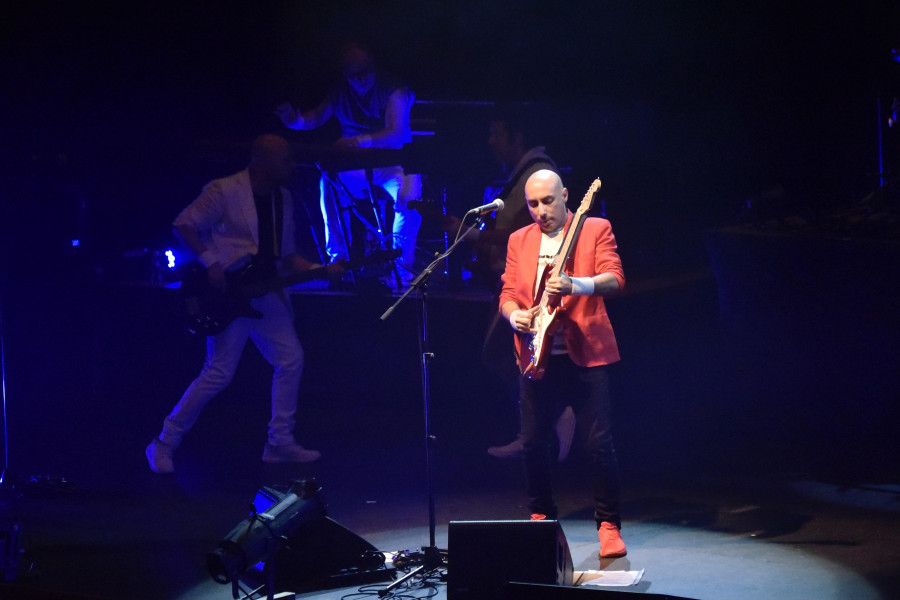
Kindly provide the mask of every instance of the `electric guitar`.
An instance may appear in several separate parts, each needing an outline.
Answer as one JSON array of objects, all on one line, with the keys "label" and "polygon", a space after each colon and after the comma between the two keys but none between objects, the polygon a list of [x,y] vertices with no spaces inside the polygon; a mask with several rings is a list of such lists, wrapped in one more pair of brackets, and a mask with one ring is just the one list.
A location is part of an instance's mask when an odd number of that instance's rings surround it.
[{"label": "electric guitar", "polygon": [[[226,290],[223,292],[210,287],[206,269],[198,262],[189,263],[184,268],[181,284],[183,311],[188,332],[197,335],[209,336],[218,334],[239,317],[261,318],[262,314],[251,306],[250,300],[276,290],[313,280],[327,278],[328,274],[325,266],[283,275],[278,272],[275,259],[259,259],[249,255],[240,267],[226,272]],[[392,261],[400,256],[401,249],[375,251],[357,261],[341,261],[346,270],[353,270],[367,264]]]},{"label": "electric guitar", "polygon": [[552,345],[553,336],[562,324],[557,316],[563,309],[560,295],[556,294],[551,295],[545,289],[546,281],[552,277],[560,277],[575,246],[586,216],[593,204],[594,197],[601,184],[600,179],[595,179],[583,199],[566,231],[558,252],[551,262],[544,269],[532,308],[541,306],[532,322],[533,333],[518,333],[522,338],[521,350],[518,359],[520,371],[525,378],[539,380],[544,376]]}]

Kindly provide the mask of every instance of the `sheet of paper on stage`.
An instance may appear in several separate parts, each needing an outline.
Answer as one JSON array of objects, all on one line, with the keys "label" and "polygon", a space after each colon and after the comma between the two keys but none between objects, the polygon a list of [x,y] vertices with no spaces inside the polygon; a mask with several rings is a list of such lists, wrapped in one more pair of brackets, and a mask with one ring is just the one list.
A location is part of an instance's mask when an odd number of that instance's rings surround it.
[{"label": "sheet of paper on stage", "polygon": [[638,584],[641,580],[645,571],[642,569],[638,571],[607,571],[591,570],[580,572],[580,577],[576,577],[579,586],[609,586],[624,587]]}]

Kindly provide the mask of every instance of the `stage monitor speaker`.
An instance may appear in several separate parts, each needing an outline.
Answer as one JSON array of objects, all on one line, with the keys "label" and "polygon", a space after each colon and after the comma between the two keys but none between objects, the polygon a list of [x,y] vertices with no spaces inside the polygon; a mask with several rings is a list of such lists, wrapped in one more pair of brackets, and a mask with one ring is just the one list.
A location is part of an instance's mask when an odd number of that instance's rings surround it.
[{"label": "stage monitor speaker", "polygon": [[447,600],[495,600],[502,597],[505,585],[511,581],[571,586],[573,578],[573,565],[567,541],[558,521],[450,521],[448,530]]}]

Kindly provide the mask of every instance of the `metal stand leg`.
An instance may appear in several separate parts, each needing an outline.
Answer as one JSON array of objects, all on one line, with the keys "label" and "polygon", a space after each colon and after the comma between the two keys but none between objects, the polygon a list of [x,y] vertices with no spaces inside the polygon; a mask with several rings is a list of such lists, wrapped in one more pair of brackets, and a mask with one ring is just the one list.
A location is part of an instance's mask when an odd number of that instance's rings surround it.
[{"label": "metal stand leg", "polygon": [[315,221],[310,211],[307,202],[305,200],[298,203],[301,204],[306,215],[307,222],[309,226],[309,230],[321,264],[326,264],[328,261],[327,256],[327,252],[317,233]]},{"label": "metal stand leg", "polygon": [[6,389],[5,352],[5,337],[3,315],[2,297],[0,297],[0,393],[2,401],[3,437],[3,445],[4,461],[2,473],[0,473],[0,487],[4,482],[9,466],[8,443],[7,408]]},{"label": "metal stand leg", "polygon": [[[348,253],[349,259],[349,224],[345,222],[344,211],[339,201],[340,187],[349,197],[349,192],[339,179],[336,181],[330,174],[319,167],[320,174],[324,187],[330,188],[331,203],[333,204],[334,214],[338,220],[338,229],[340,233],[343,246]],[[328,225],[326,222],[326,238],[328,234]],[[323,189],[323,195],[326,190]]]},{"label": "metal stand leg", "polygon": [[[371,207],[373,224],[359,209],[358,202],[364,202],[355,197],[339,177],[335,178],[320,169],[323,180],[331,189],[335,212],[340,220],[340,229],[344,246],[350,253],[349,214],[345,220],[345,213],[350,213],[357,218],[364,227],[375,236],[379,249],[389,249],[384,223],[385,217],[383,204],[376,199],[374,191],[373,169],[366,169],[366,192],[368,199],[364,201]],[[337,197],[342,193],[352,200],[349,207],[343,209]],[[392,263],[392,269],[398,290],[401,286],[401,278],[396,263]]]}]

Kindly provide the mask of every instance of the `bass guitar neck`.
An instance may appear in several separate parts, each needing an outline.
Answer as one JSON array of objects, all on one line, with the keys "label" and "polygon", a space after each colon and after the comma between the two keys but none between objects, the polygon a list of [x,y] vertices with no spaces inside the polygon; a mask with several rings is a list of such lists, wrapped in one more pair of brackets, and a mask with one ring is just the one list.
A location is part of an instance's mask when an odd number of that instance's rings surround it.
[{"label": "bass guitar neck", "polygon": [[[279,273],[273,260],[250,260],[247,264],[236,270],[226,274],[227,287],[224,293],[209,286],[207,270],[198,262],[188,266],[182,278],[181,291],[187,329],[191,334],[207,336],[218,334],[228,327],[234,320],[241,317],[258,318],[263,316],[251,306],[251,300],[271,292],[305,282],[329,277],[325,266],[283,274]],[[342,261],[345,270],[352,270],[367,264],[391,261],[399,257],[401,250],[395,249],[374,252],[357,261]]]}]

